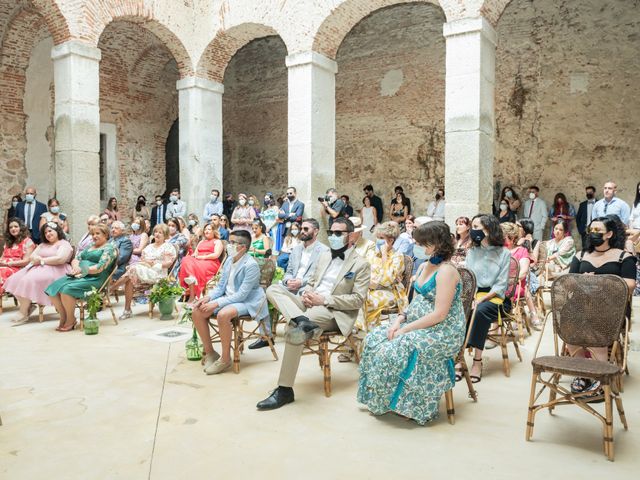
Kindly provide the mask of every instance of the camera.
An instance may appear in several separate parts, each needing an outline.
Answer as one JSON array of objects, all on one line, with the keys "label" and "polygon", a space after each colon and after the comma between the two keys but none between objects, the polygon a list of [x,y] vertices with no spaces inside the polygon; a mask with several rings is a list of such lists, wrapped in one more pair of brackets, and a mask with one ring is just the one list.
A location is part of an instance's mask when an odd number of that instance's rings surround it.
[{"label": "camera", "polygon": [[330,201],[330,197],[327,195],[323,196],[318,197],[318,201],[321,202],[328,202]]}]

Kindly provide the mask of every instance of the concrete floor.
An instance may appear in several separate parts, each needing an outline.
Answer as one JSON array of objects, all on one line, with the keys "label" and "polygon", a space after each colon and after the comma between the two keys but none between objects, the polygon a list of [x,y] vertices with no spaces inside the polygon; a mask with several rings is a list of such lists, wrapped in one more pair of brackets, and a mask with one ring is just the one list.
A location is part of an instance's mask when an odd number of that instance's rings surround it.
[{"label": "concrete floor", "polygon": [[[553,417],[544,411],[537,415],[533,443],[524,440],[531,369],[530,364],[536,337],[527,339],[522,363],[513,362],[511,379],[502,374],[498,349],[490,350],[483,380],[478,386],[479,403],[472,403],[463,384],[455,389],[456,425],[448,424],[442,402],[440,419],[425,428],[392,414],[375,418],[354,400],[358,376],[356,365],[333,362],[333,396],[325,399],[317,359],[304,356],[295,389],[296,402],[277,411],[257,412],[254,405],[274,388],[279,368],[267,349],[243,354],[240,374],[204,375],[199,363],[186,360],[183,342],[167,344],[138,336],[174,324],[145,317],[146,306],[136,306],[135,317],[114,326],[103,311],[100,335],[87,337],[81,332],[57,333],[54,310],[47,309],[47,322],[10,327],[11,307],[0,318],[0,415],[4,424],[0,429],[0,479],[14,480],[38,478],[43,475],[52,479],[101,479],[250,478],[349,478],[353,479],[467,477],[499,479],[557,478],[567,475],[577,478],[636,478],[640,463],[636,448],[640,443],[640,355],[635,341],[630,356],[631,377],[626,378],[623,398],[630,428],[627,432],[615,417],[615,463],[608,462],[601,450],[601,423],[574,407],[559,408]],[[550,336],[545,335],[543,350],[550,347]],[[279,335],[277,347],[281,353],[284,341]],[[636,304],[636,319],[640,313],[640,305]]]}]

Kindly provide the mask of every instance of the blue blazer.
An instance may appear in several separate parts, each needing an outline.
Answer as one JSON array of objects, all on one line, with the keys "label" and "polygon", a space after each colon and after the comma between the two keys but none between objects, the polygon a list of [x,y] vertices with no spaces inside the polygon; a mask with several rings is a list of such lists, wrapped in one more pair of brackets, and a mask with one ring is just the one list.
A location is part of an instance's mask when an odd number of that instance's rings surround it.
[{"label": "blue blazer", "polygon": [[[31,225],[27,225],[27,227],[30,231],[32,240],[36,243],[40,243],[41,239],[40,238],[39,224],[41,215],[47,212],[48,210],[46,205],[36,200],[34,204],[34,212],[32,216],[32,220]],[[24,221],[25,218],[26,202],[22,201],[24,202],[19,202],[16,208],[15,216],[20,219]]]},{"label": "blue blazer", "polygon": [[230,277],[233,258],[230,257],[226,259],[222,266],[222,273],[220,281],[210,295],[210,301],[216,301],[220,308],[236,303],[240,303],[245,304],[250,315],[259,320],[269,317],[269,314],[264,289],[260,287],[260,269],[256,261],[250,255],[245,254],[238,262],[236,273],[234,279],[235,293],[230,296],[225,295],[226,288]]},{"label": "blue blazer", "polygon": [[302,219],[305,205],[301,201],[296,199],[293,203],[286,201],[283,204],[281,210],[278,215],[278,217],[286,222],[294,222]]}]

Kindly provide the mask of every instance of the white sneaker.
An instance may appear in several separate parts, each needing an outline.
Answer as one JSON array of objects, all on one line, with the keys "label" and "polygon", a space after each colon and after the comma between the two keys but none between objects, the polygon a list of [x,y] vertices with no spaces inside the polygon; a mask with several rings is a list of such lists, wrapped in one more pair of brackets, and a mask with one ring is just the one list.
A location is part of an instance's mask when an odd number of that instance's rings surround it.
[{"label": "white sneaker", "polygon": [[224,362],[222,360],[218,359],[209,367],[205,369],[205,374],[210,375],[219,374],[230,368],[232,364],[232,361]]},{"label": "white sneaker", "polygon": [[205,354],[203,361],[203,371],[205,371],[215,363],[220,357],[219,353],[214,350],[215,351],[211,354]]}]

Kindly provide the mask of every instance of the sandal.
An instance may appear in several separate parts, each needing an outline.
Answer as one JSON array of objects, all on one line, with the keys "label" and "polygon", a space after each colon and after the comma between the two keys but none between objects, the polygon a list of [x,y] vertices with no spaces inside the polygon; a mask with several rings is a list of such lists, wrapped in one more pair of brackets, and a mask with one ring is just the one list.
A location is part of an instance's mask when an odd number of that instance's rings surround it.
[{"label": "sandal", "polygon": [[470,377],[472,384],[475,384],[480,382],[482,377],[482,373],[483,363],[482,359],[475,359],[474,357],[473,362],[480,362],[481,366],[481,369],[480,376],[472,375],[470,375]]},{"label": "sandal", "polygon": [[571,392],[575,394],[584,392],[589,386],[590,388],[590,382],[587,378],[575,377],[571,384]]},{"label": "sandal", "polygon": [[462,380],[463,376],[462,370],[461,366],[456,366],[455,369],[455,382],[458,382]]}]

